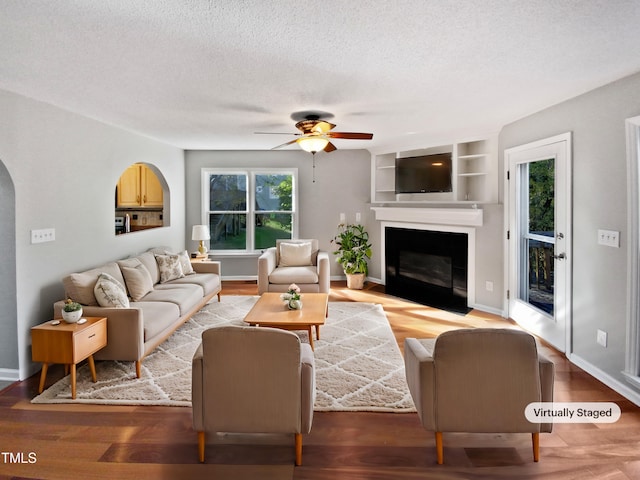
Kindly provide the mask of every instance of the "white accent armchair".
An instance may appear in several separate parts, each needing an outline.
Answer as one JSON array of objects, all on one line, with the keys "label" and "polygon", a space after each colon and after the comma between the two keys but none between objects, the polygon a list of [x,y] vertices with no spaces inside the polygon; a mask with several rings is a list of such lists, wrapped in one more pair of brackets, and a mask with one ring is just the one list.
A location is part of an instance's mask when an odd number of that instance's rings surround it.
[{"label": "white accent armchair", "polygon": [[317,239],[299,239],[293,240],[281,239],[276,241],[276,246],[266,250],[258,259],[258,294],[260,295],[265,292],[286,292],[289,286],[293,283],[297,284],[304,293],[329,293],[330,287],[330,268],[328,252],[319,251],[319,243]]}]

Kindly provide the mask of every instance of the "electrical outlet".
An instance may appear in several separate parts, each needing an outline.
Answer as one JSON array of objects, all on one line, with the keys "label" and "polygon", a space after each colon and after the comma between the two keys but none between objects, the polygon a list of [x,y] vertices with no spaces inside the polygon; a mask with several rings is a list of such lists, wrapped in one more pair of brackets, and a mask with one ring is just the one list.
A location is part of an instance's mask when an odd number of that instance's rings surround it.
[{"label": "electrical outlet", "polygon": [[31,244],[50,242],[55,241],[55,228],[49,228],[43,229],[31,230]]},{"label": "electrical outlet", "polygon": [[340,213],[339,215],[340,223],[343,224],[345,223],[346,217],[345,213]]},{"label": "electrical outlet", "polygon": [[597,332],[597,343],[603,347],[607,347],[607,332],[598,329]]},{"label": "electrical outlet", "polygon": [[602,230],[600,228],[598,231],[598,244],[611,247],[618,248],[620,247],[619,238],[619,231]]},{"label": "electrical outlet", "polygon": [[359,212],[358,211],[355,215],[355,219],[356,223],[360,223],[361,221],[361,213]]},{"label": "electrical outlet", "polygon": [[488,292],[493,292],[494,285],[492,281],[486,281],[485,283],[485,287]]}]

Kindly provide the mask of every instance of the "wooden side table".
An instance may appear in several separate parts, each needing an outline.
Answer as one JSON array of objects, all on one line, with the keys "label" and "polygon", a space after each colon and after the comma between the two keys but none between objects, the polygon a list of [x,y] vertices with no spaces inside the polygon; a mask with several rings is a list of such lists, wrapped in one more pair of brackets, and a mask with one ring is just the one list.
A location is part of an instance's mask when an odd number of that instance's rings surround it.
[{"label": "wooden side table", "polygon": [[55,325],[49,321],[31,328],[32,346],[32,361],[43,363],[38,393],[42,393],[46,379],[48,365],[56,363],[68,365],[71,370],[71,387],[72,399],[76,399],[76,365],[84,359],[88,359],[93,382],[97,381],[94,359],[93,354],[107,345],[107,317],[86,317],[87,321],[83,324],[67,323],[61,320],[59,324]]}]

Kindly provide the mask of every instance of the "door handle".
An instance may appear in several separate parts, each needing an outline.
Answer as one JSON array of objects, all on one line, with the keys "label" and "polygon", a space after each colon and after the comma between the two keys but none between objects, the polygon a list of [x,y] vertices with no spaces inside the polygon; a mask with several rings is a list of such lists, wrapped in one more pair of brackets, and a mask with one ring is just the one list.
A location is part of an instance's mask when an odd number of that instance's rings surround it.
[{"label": "door handle", "polygon": [[566,258],[566,254],[563,252],[557,255],[553,255],[553,258],[561,260]]}]

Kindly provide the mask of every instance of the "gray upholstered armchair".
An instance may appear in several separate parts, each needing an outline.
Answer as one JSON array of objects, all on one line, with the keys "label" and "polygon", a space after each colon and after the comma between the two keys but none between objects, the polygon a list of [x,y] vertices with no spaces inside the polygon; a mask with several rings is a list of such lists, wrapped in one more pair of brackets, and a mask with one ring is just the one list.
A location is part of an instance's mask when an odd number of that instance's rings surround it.
[{"label": "gray upholstered armchair", "polygon": [[405,343],[405,358],[407,382],[421,421],[425,429],[435,432],[438,465],[443,463],[442,432],[509,433],[527,432],[532,434],[534,462],[539,460],[539,432],[551,432],[552,424],[530,423],[525,416],[525,407],[532,402],[551,402],[553,398],[554,364],[538,354],[535,338],[524,331],[508,329],[462,329],[445,332],[435,339],[424,339],[406,338]]},{"label": "gray upholstered armchair", "polygon": [[298,284],[302,292],[311,293],[329,293],[330,285],[330,268],[328,252],[319,251],[319,243],[317,239],[299,239],[293,240],[281,239],[276,241],[276,246],[266,250],[258,259],[258,294],[260,295],[265,292],[285,292],[292,283]]},{"label": "gray upholstered armchair", "polygon": [[302,434],[310,433],[312,422],[315,397],[315,372],[314,355],[309,345],[301,342],[296,334],[284,330],[254,327],[224,326],[209,329],[203,332],[201,344],[194,355],[192,365],[192,387],[193,427],[198,433],[198,445],[199,461],[204,462],[207,432],[293,434],[295,441],[295,465],[301,465],[302,455]]}]

